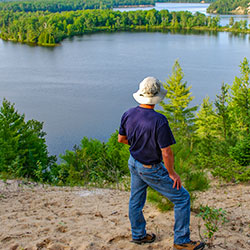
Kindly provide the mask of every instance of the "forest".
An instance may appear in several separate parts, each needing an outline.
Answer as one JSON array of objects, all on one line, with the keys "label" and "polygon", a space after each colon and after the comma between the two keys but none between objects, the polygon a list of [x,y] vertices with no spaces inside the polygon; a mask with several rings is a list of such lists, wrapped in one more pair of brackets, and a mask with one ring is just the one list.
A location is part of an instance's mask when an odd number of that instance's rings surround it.
[{"label": "forest", "polygon": [[237,9],[237,7],[241,7],[245,9],[245,14],[247,14],[247,9],[249,6],[249,0],[216,0],[215,2],[211,3],[207,10],[208,13],[228,14],[232,14],[232,11]]},{"label": "forest", "polygon": [[206,16],[200,13],[195,13],[193,16],[190,12],[184,11],[171,13],[167,10],[156,11],[155,9],[144,11],[140,10],[136,11],[124,12],[109,10],[105,10],[82,10],[57,13],[43,12],[16,12],[0,11],[0,37],[5,40],[9,40],[17,42],[36,44],[44,46],[53,46],[59,43],[66,38],[93,32],[104,31],[131,31],[135,30],[148,31],[160,31],[169,29],[182,30],[201,30],[220,31],[249,32],[246,21],[235,22],[231,21],[231,27],[219,27],[219,16],[214,17]]},{"label": "forest", "polygon": [[[122,6],[137,5],[155,5],[156,2],[188,2],[192,3],[196,2],[200,2],[200,0],[184,0],[180,1],[176,0],[177,1],[171,0],[157,0],[159,1],[153,0],[105,0],[101,1],[97,0],[83,0],[85,1],[77,0],[35,0],[37,1],[29,0],[21,0],[19,1],[5,1],[2,3],[0,3],[0,10],[17,11],[31,12],[42,11],[56,12],[67,11],[79,10],[88,9],[109,9]],[[212,2],[215,0],[207,0],[204,2]]]},{"label": "forest", "polygon": [[[171,13],[167,10],[158,11],[154,9],[146,11],[141,10],[125,12],[115,11],[111,8],[123,5],[154,4],[154,0],[106,0],[102,1],[94,0],[87,0],[83,1],[77,0],[40,0],[34,1],[29,0],[25,1],[12,1],[0,3],[0,39],[43,46],[54,46],[58,44],[65,38],[82,35],[88,33],[103,31],[113,32],[116,31],[131,31],[135,30],[146,31],[184,30],[222,31],[249,33],[250,31],[246,21],[241,21],[235,22],[231,20],[229,25],[225,27],[220,27],[219,22],[219,16],[213,17],[198,13],[192,14],[186,11],[176,12]],[[195,1],[186,1],[190,3]]]}]

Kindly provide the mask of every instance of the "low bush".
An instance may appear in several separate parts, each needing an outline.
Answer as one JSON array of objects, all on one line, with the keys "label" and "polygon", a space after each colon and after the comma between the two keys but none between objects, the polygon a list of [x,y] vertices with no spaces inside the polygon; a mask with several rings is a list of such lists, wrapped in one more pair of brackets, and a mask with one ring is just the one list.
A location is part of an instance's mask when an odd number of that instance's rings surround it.
[{"label": "low bush", "polygon": [[211,172],[214,177],[218,177],[223,180],[229,182],[237,182],[235,183],[242,182],[249,182],[250,180],[250,167],[248,166],[243,166],[238,163],[234,160],[227,156],[217,155],[215,154],[209,157],[203,158],[203,161],[207,169],[211,171]]},{"label": "low bush", "polygon": [[73,151],[66,151],[65,155],[61,155],[62,163],[58,167],[58,181],[60,185],[85,185],[90,183],[95,185],[102,186],[109,183],[114,183],[119,184],[123,177],[129,174],[127,163],[129,155],[128,146],[118,143],[117,139],[118,131],[114,132],[107,143],[103,143],[98,140],[94,139],[89,139],[85,136],[83,139],[80,146],[75,146]]},{"label": "low bush", "polygon": [[219,229],[219,227],[228,221],[226,217],[226,211],[220,208],[218,209],[207,206],[203,206],[201,205],[199,209],[201,211],[200,212],[197,216],[201,218],[204,222],[205,229],[204,233],[204,237],[202,237],[201,235],[200,228],[201,230],[201,226],[199,223],[199,231],[200,237],[201,237],[203,241],[205,239],[207,242],[208,247],[212,247],[213,245],[214,238],[215,234]]},{"label": "low bush", "polygon": [[237,143],[235,146],[230,148],[229,150],[229,154],[233,160],[234,160],[239,164],[243,166],[250,166],[250,134],[242,140],[238,142]]}]

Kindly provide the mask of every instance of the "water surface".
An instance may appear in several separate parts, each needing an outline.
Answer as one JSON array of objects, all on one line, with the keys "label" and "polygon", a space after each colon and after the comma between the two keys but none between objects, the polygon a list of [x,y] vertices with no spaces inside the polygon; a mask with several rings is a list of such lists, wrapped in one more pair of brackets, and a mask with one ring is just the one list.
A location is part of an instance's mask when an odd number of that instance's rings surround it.
[{"label": "water surface", "polygon": [[33,47],[22,44],[0,41],[0,102],[5,97],[12,102],[16,103],[16,107],[21,113],[25,113],[27,119],[35,119],[46,122],[44,129],[47,133],[47,143],[51,154],[59,154],[79,143],[84,136],[105,140],[118,128],[122,113],[131,106],[137,105],[131,94],[136,91],[139,83],[146,76],[156,76],[163,82],[167,78],[176,59],[178,59],[183,69],[187,83],[192,86],[192,91],[195,98],[192,104],[200,104],[207,94],[213,100],[218,93],[222,82],[232,83],[235,76],[240,74],[238,66],[245,56],[250,60],[250,46],[249,35],[234,36],[223,32],[215,34],[198,32],[189,34],[152,32],[152,33],[121,32],[117,33],[103,33],[88,35],[64,41],[61,46],[53,48]]}]

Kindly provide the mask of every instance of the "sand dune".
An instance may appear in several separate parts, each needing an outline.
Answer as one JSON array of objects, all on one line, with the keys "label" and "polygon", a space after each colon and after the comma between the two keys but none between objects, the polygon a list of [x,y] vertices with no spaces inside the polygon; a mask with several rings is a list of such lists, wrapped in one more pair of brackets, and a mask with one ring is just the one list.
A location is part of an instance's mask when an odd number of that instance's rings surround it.
[{"label": "sand dune", "polygon": [[[57,187],[42,186],[32,183],[25,184],[21,181],[0,181],[0,249],[7,250],[33,250],[37,249],[64,250],[115,250],[124,249],[129,250],[152,249],[172,249],[174,217],[173,212],[161,213],[152,205],[147,203],[144,210],[147,221],[148,232],[153,232],[157,234],[157,242],[147,245],[136,245],[130,242],[131,238],[130,227],[128,216],[128,209],[129,193],[117,190],[103,189],[97,189],[87,190],[83,188]],[[207,192],[199,193],[196,202],[197,207],[201,204],[227,209],[230,222],[225,225],[216,236],[214,249],[250,249],[250,185],[228,185],[224,186],[216,185]],[[198,239],[198,219],[192,212],[191,221],[192,238]]]}]

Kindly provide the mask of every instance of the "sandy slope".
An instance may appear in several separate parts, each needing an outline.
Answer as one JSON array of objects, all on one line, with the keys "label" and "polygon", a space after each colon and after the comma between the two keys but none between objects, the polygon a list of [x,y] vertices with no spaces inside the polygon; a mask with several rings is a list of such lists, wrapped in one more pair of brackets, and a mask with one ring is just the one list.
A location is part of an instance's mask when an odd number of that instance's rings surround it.
[{"label": "sandy slope", "polygon": [[[127,213],[129,197],[129,193],[115,190],[101,189],[86,190],[81,188],[44,187],[32,184],[25,185],[20,181],[7,181],[7,184],[0,181],[0,249],[19,249],[46,249],[55,250],[68,249],[115,250],[124,249],[128,250],[153,249],[172,249],[173,233],[172,229],[174,223],[173,212],[164,213],[160,213],[156,208],[149,204],[145,205],[145,216],[147,220],[148,231],[156,233],[158,237],[155,243],[141,246],[130,243],[130,226]],[[198,194],[200,198],[196,201],[196,207],[200,203],[219,208],[222,207],[228,211],[228,216],[230,221],[216,236],[214,249],[250,249],[250,185],[221,186],[217,185],[206,192]],[[193,238],[198,239],[198,230],[197,224],[199,219],[192,212],[191,221],[191,229]]]}]

